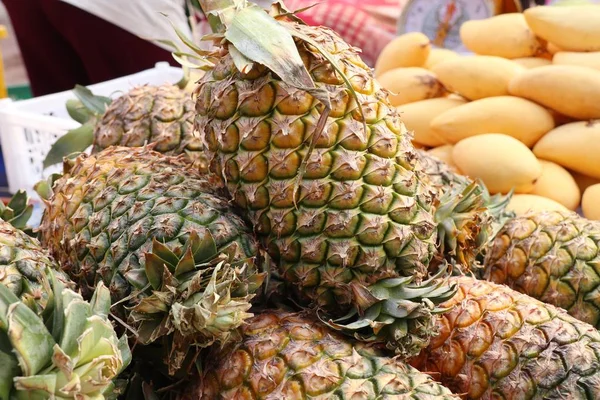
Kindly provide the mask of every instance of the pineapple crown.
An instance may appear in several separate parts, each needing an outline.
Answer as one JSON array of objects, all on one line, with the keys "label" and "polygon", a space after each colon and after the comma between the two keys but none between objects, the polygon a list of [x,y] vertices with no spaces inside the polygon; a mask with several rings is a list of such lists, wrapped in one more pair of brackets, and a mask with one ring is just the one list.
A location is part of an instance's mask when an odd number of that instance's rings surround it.
[{"label": "pineapple crown", "polygon": [[387,348],[394,351],[403,358],[407,358],[415,356],[429,344],[430,339],[438,334],[435,328],[436,324],[436,315],[448,310],[436,306],[453,297],[457,291],[456,285],[449,285],[447,268],[440,268],[437,274],[425,281],[417,284],[414,283],[414,276],[408,277],[384,279],[368,287],[363,286],[357,283],[352,284],[352,289],[358,302],[357,307],[353,308],[348,314],[335,320],[322,320],[332,328],[353,336],[361,341],[370,342],[384,342]]},{"label": "pineapple crown", "polygon": [[491,196],[482,181],[470,181],[466,178],[455,174],[455,180],[439,199],[434,215],[437,225],[439,250],[438,254],[453,264],[461,265],[467,272],[472,268],[477,267],[476,258],[487,246],[511,215],[505,212],[506,207],[512,196],[512,192],[505,196],[499,194]]},{"label": "pineapple crown", "polygon": [[103,283],[99,285],[90,302],[85,302],[80,295],[68,289],[54,276],[54,272],[49,268],[43,271],[49,282],[49,289],[53,294],[52,315],[45,321],[13,294],[4,284],[0,284],[0,356],[3,372],[0,376],[0,398],[5,399],[16,397],[39,398],[102,398],[113,391],[113,380],[129,363],[131,356],[126,337],[119,339],[107,318],[110,306],[110,293]]},{"label": "pineapple crown", "polygon": [[152,251],[145,255],[145,269],[148,285],[131,296],[142,296],[141,300],[131,310],[130,319],[134,324],[138,340],[144,344],[153,342],[166,335],[172,335],[167,363],[172,374],[181,368],[191,347],[206,347],[216,343],[223,344],[236,336],[237,330],[252,314],[247,311],[251,308],[251,301],[262,285],[267,273],[257,271],[254,259],[234,260],[235,249],[228,248],[229,252],[219,253],[214,239],[208,230],[201,237],[194,230],[184,245],[172,250],[155,238]]}]

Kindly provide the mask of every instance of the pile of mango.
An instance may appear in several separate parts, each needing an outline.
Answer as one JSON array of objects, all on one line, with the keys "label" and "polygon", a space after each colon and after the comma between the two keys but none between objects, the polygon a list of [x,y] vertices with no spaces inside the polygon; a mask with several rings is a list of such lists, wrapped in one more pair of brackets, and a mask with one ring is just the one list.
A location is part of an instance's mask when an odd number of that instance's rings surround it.
[{"label": "pile of mango", "polygon": [[420,32],[408,33],[395,38],[382,52],[374,69],[380,84],[389,91],[392,103],[397,107],[407,127],[414,132],[414,144],[441,158],[463,174],[483,180],[492,193],[506,193],[513,188],[515,193],[510,207],[518,213],[531,209],[580,209],[588,219],[600,219],[600,5],[581,5],[568,7],[544,6],[531,8],[522,13],[505,14],[482,20],[467,21],[461,26],[460,35],[464,44],[475,55],[461,55],[446,49],[433,48],[428,38]]}]

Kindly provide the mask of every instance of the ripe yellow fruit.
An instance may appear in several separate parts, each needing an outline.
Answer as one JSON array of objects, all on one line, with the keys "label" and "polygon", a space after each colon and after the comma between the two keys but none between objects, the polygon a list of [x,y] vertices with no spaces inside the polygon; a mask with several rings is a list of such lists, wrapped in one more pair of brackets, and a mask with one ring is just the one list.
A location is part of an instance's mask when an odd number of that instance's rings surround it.
[{"label": "ripe yellow fruit", "polygon": [[517,216],[525,214],[530,211],[536,212],[547,211],[563,211],[568,212],[569,210],[561,204],[551,199],[537,195],[531,194],[514,194],[507,206],[507,211],[515,212]]},{"label": "ripe yellow fruit", "polygon": [[460,54],[448,49],[440,48],[432,48],[426,61],[423,68],[430,69],[435,65],[447,60],[461,57]]},{"label": "ripe yellow fruit", "polygon": [[440,146],[446,142],[436,134],[430,126],[432,119],[441,114],[453,108],[457,107],[466,103],[463,99],[440,97],[441,98],[428,99],[402,105],[397,108],[406,127],[414,132],[414,136],[413,140],[424,145],[432,147]]},{"label": "ripe yellow fruit", "polygon": [[412,141],[413,147],[416,149],[423,149],[427,150],[428,148],[428,146],[426,146],[413,140]]},{"label": "ripe yellow fruit", "polygon": [[582,207],[583,215],[587,218],[593,220],[600,220],[600,184],[596,184],[591,186],[587,188],[583,195],[582,200]]},{"label": "ripe yellow fruit", "polygon": [[600,178],[596,178],[585,175],[578,172],[577,171],[569,170],[570,173],[573,177],[577,184],[579,188],[581,193],[584,193],[587,188],[593,185],[598,184],[600,183]]},{"label": "ripe yellow fruit", "polygon": [[537,57],[525,57],[523,58],[516,58],[512,60],[514,62],[518,64],[527,69],[541,67],[541,66],[550,65],[552,64],[552,61],[545,58]]},{"label": "ripe yellow fruit", "polygon": [[443,96],[446,92],[444,87],[433,72],[420,67],[409,67],[407,68],[397,68],[386,72],[378,78],[379,83],[386,89],[391,92],[389,99],[392,105],[397,106],[422,100],[439,97]]},{"label": "ripe yellow fruit", "polygon": [[553,109],[565,115],[582,120],[600,118],[600,71],[585,67],[569,65],[551,65],[527,70],[514,78],[511,82],[509,88],[510,94],[529,99],[537,103]]},{"label": "ripe yellow fruit", "polygon": [[525,69],[513,61],[498,57],[490,56],[469,56],[445,61],[434,66],[432,70],[445,87],[450,91],[455,92],[470,100],[475,100],[488,97],[505,95],[508,94],[508,86],[510,81],[521,72]]},{"label": "ripe yellow fruit", "polygon": [[448,110],[431,120],[431,128],[440,138],[450,143],[455,143],[467,137],[488,133],[502,133],[513,137],[524,143],[527,147],[531,147],[546,133],[554,128],[554,120],[552,114],[543,107],[528,100],[512,96],[497,96],[474,101]]},{"label": "ripe yellow fruit", "polygon": [[530,8],[524,11],[525,18],[532,31],[539,37],[552,43],[565,50],[576,51],[600,51],[600,5],[581,5],[579,6],[563,7],[543,6]]},{"label": "ripe yellow fruit", "polygon": [[547,43],[546,48],[547,52],[551,55],[553,55],[559,52],[564,51],[564,49],[560,48],[560,47],[553,43]]},{"label": "ripe yellow fruit", "polygon": [[558,164],[591,177],[600,179],[600,121],[579,121],[563,125],[556,128],[548,133],[534,146],[533,151],[538,158],[552,161]]},{"label": "ripe yellow fruit", "polygon": [[430,53],[431,47],[429,38],[421,32],[412,32],[401,35],[395,38],[384,47],[376,62],[375,69],[376,78],[385,72],[396,68],[405,67],[420,67],[424,65]]},{"label": "ripe yellow fruit", "polygon": [[522,57],[529,57],[537,55],[545,51],[543,44],[535,35],[528,26],[522,13],[508,13],[485,19],[475,20],[470,20],[463,23],[460,28],[460,36],[465,46],[470,50],[477,54],[495,56],[512,59]]},{"label": "ripe yellow fruit", "polygon": [[581,197],[581,192],[573,176],[563,167],[553,162],[543,160],[539,160],[542,165],[542,175],[537,180],[531,193],[537,195],[551,199],[563,205],[570,210],[575,210],[579,205]]},{"label": "ripe yellow fruit", "polygon": [[473,178],[481,178],[491,193],[508,193],[512,188],[517,193],[527,193],[532,190],[536,181],[542,174],[542,166],[530,149],[521,142],[510,136],[502,134],[484,134],[463,139],[454,146],[452,157],[457,166],[464,174]]},{"label": "ripe yellow fruit", "polygon": [[454,146],[449,144],[445,145],[439,146],[428,150],[427,153],[445,162],[452,170],[456,172],[460,172],[457,166],[452,157],[452,154]]},{"label": "ripe yellow fruit", "polygon": [[600,51],[596,52],[588,52],[584,53],[580,52],[570,52],[562,51],[557,53],[553,57],[553,64],[560,65],[576,65],[595,69],[600,70]]}]

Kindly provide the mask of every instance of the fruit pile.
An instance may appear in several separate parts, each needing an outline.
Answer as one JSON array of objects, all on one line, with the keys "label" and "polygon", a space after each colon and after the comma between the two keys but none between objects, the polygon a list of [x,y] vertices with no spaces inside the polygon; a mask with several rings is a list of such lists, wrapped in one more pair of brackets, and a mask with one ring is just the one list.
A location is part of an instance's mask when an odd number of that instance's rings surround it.
[{"label": "fruit pile", "polygon": [[215,51],[205,51],[190,45],[206,72],[195,85],[192,109],[183,91],[167,86],[137,88],[113,101],[83,98],[88,107],[103,101],[106,109],[82,118],[88,126],[57,141],[51,157],[92,140],[92,154],[70,154],[63,159],[63,172],[36,186],[47,207],[38,230],[25,226],[31,213],[25,193],[19,192],[0,212],[0,399],[176,399],[185,400],[266,399],[531,399],[564,398],[592,400],[600,398],[600,269],[600,224],[570,211],[531,212],[518,216],[506,209],[511,195],[491,195],[484,183],[459,174],[448,164],[415,147],[390,98],[356,50],[328,28],[307,26],[279,4],[268,12],[244,2],[200,0],[204,10],[213,14]]},{"label": "fruit pile", "polygon": [[445,49],[432,48],[428,38],[420,33],[407,33],[390,42],[380,55],[375,68],[376,76],[383,86],[391,92],[390,101],[396,107],[408,129],[414,132],[413,145],[428,149],[429,153],[451,164],[454,169],[471,177],[482,179],[492,193],[508,193],[512,188],[515,194],[508,208],[520,214],[529,210],[576,210],[580,205],[586,218],[600,220],[600,121],[600,24],[600,5],[548,6],[530,8],[523,13],[504,14],[487,19],[467,21],[461,26],[460,35],[465,45],[475,55],[461,55]]}]

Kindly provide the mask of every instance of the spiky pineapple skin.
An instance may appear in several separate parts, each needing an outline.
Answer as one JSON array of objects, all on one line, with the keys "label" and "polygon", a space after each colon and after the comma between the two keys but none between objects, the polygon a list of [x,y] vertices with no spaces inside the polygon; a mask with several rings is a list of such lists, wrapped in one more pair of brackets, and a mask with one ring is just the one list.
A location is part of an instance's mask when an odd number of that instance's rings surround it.
[{"label": "spiky pineapple skin", "polygon": [[155,144],[154,150],[169,155],[185,154],[205,168],[207,163],[200,135],[194,131],[193,123],[194,117],[194,103],[191,98],[190,94],[173,85],[166,84],[157,86],[147,85],[135,87],[117,98],[110,104],[94,128],[94,141],[93,152],[99,152],[111,146],[140,147],[149,144]]},{"label": "spiky pineapple skin", "polygon": [[268,400],[341,399],[388,400],[431,399],[457,399],[446,388],[399,360],[385,357],[373,348],[338,335],[310,316],[277,310],[265,311],[251,319],[243,328],[243,341],[234,348],[227,349],[214,358],[206,369],[206,375],[190,384],[182,393],[179,400],[261,399]]},{"label": "spiky pineapple skin", "polygon": [[231,196],[240,207],[246,209],[255,228],[279,266],[281,275],[302,302],[316,304],[332,314],[342,314],[358,302],[355,286],[367,286],[386,278],[412,275],[423,276],[434,251],[434,225],[430,211],[432,196],[419,181],[414,171],[414,153],[409,136],[396,111],[387,101],[387,92],[374,80],[371,70],[362,62],[357,52],[330,29],[297,24],[296,28],[327,50],[344,71],[356,92],[366,119],[367,132],[363,130],[358,104],[330,63],[312,46],[296,42],[299,52],[317,87],[330,93],[332,109],[324,129],[314,140],[314,149],[309,151],[318,121],[324,111],[323,105],[307,92],[294,88],[263,68],[257,66],[247,74],[238,72],[224,47],[213,70],[206,73],[197,88],[196,121],[199,131],[204,133],[212,170],[224,179]]},{"label": "spiky pineapple skin", "polygon": [[91,156],[82,155],[73,161],[64,175],[54,183],[52,198],[46,201],[47,206],[39,229],[41,242],[60,263],[62,268],[77,282],[86,297],[90,295],[97,282],[101,280],[108,286],[114,301],[125,299],[132,291],[144,289],[149,284],[145,272],[145,254],[151,250],[154,238],[173,248],[183,245],[193,230],[201,236],[208,230],[214,237],[218,250],[231,254],[234,259],[251,259],[257,253],[257,244],[242,219],[236,216],[225,200],[218,195],[218,184],[209,176],[202,175],[183,158],[168,157],[144,147],[138,148],[112,147]]},{"label": "spiky pineapple skin", "polygon": [[4,285],[26,305],[39,315],[47,315],[52,310],[46,310],[49,302],[53,296],[44,272],[47,268],[55,271],[56,278],[60,280],[66,287],[74,287],[67,276],[61,272],[58,265],[41,246],[37,239],[30,237],[23,232],[15,228],[7,222],[0,220],[0,284]]},{"label": "spiky pineapple skin", "polygon": [[583,399],[590,400],[600,398],[600,334],[595,328],[568,315],[565,311],[541,302],[504,286],[468,277],[457,277],[451,279],[459,284],[458,294],[444,305],[452,309],[442,316],[439,323],[440,334],[411,364],[421,371],[426,371],[454,392],[464,394],[465,399]]},{"label": "spiky pineapple skin", "polygon": [[532,212],[509,221],[499,233],[489,247],[484,264],[483,277],[495,283],[505,284],[514,289],[545,302],[566,309],[572,316],[600,328],[600,223],[583,218],[574,213],[554,211],[556,212]]}]

